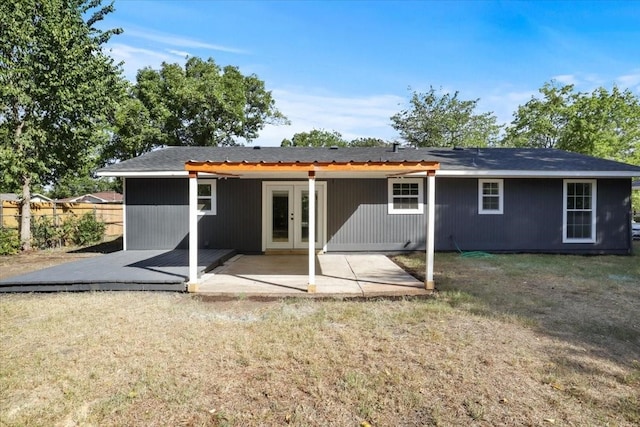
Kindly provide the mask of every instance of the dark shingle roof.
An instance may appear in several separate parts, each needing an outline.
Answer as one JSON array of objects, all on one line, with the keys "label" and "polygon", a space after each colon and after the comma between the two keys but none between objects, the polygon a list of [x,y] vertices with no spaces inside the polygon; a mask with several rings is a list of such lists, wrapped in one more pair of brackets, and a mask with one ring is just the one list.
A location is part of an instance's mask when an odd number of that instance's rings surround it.
[{"label": "dark shingle roof", "polygon": [[197,161],[264,163],[317,162],[321,163],[340,162],[390,162],[413,161],[435,161],[441,163],[441,170],[472,171],[530,171],[549,172],[574,171],[627,172],[640,174],[640,167],[565,151],[552,149],[482,148],[449,149],[445,148],[401,148],[395,153],[391,147],[317,148],[287,147],[168,147],[100,169],[100,173],[185,171],[185,163],[190,160]]}]

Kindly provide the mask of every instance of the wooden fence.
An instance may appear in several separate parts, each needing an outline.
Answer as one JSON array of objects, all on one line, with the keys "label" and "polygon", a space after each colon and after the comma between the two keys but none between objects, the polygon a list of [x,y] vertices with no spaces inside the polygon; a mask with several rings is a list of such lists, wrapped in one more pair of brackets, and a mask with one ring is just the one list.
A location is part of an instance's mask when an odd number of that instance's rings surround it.
[{"label": "wooden fence", "polygon": [[[123,234],[123,204],[101,204],[81,203],[51,202],[31,202],[31,209],[32,219],[43,217],[50,217],[54,222],[63,223],[68,217],[80,217],[87,213],[94,213],[97,219],[106,224],[105,236],[110,237],[119,236]],[[21,216],[20,202],[12,201],[2,201],[0,205],[0,225],[5,228],[14,229],[19,229]]]}]

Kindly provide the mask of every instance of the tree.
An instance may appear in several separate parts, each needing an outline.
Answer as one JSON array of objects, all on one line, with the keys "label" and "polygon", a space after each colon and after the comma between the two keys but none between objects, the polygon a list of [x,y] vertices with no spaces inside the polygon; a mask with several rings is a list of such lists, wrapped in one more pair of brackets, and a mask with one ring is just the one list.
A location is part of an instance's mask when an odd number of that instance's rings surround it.
[{"label": "tree", "polygon": [[164,122],[170,114],[161,104],[150,100],[146,100],[151,106],[151,112],[135,94],[133,88],[129,88],[129,94],[122,98],[116,109],[112,122],[113,130],[111,137],[104,145],[101,155],[102,163],[109,163],[115,160],[124,160],[136,157],[168,143],[168,138],[163,132]]},{"label": "tree", "polygon": [[129,90],[129,95],[119,107],[115,122],[114,137],[105,153],[106,158],[124,159],[136,156],[160,146],[204,146],[237,145],[239,138],[251,142],[266,124],[288,123],[286,117],[277,110],[271,92],[266,90],[264,82],[254,74],[243,76],[237,67],[229,66],[221,68],[211,58],[205,61],[197,57],[188,58],[185,65],[162,63],[160,70],[145,68],[138,72],[135,85]]},{"label": "tree", "polygon": [[640,99],[629,90],[621,90],[614,86],[611,92],[601,87],[595,90],[590,94],[578,94],[571,109],[571,114],[561,140],[560,148],[594,156],[633,164],[640,165]]},{"label": "tree", "polygon": [[538,91],[543,95],[542,99],[533,97],[524,105],[518,107],[511,125],[506,128],[505,136],[502,141],[502,145],[517,147],[550,148],[557,148],[562,138],[563,133],[571,115],[571,106],[575,100],[574,85],[558,86],[555,82],[546,83]]},{"label": "tree", "polygon": [[390,143],[381,139],[377,138],[369,137],[361,137],[352,140],[347,144],[351,147],[380,147],[389,146]]},{"label": "tree", "polygon": [[495,116],[491,112],[479,114],[475,113],[479,99],[473,100],[459,100],[457,91],[452,95],[448,93],[441,95],[432,87],[425,93],[413,92],[410,102],[410,108],[402,111],[391,117],[393,128],[400,132],[401,137],[414,147],[482,147],[494,144],[497,140],[500,129]]},{"label": "tree", "polygon": [[32,185],[54,182],[67,172],[78,169],[90,153],[95,140],[92,136],[97,128],[101,127],[121,92],[121,79],[119,67],[100,48],[114,34],[121,33],[119,29],[102,31],[93,26],[114,10],[113,4],[103,7],[100,0],[3,0],[0,4],[0,127],[0,168],[3,172],[3,183],[22,190],[21,244],[24,251],[30,249],[30,228],[31,215],[29,202]]},{"label": "tree", "polygon": [[56,184],[49,193],[49,197],[55,199],[59,199],[106,191],[113,191],[120,192],[121,190],[118,185],[119,181],[110,181],[105,178],[94,178],[89,175],[80,174],[73,176],[71,175],[60,180]]},{"label": "tree", "polygon": [[629,90],[621,90],[614,86],[611,92],[601,87],[590,93],[575,92],[573,85],[558,86],[555,82],[546,83],[540,90],[543,98],[533,98],[524,105],[519,107],[510,126],[506,130],[502,146],[556,148],[633,164],[640,165],[640,99]]},{"label": "tree", "polygon": [[342,135],[336,131],[332,131],[313,129],[312,131],[296,133],[291,140],[287,139],[283,139],[281,143],[281,147],[329,147],[334,146],[343,147],[347,146],[347,141],[343,139]]}]

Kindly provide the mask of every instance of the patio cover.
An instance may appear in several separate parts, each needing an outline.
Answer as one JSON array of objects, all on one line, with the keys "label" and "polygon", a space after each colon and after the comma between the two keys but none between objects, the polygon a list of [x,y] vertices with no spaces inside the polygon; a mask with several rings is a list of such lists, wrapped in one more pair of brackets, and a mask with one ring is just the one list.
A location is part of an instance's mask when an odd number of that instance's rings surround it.
[{"label": "patio cover", "polygon": [[[197,290],[197,259],[198,255],[197,206],[197,181],[198,175],[245,178],[308,178],[309,194],[315,194],[315,178],[351,178],[376,176],[381,177],[401,177],[405,176],[420,177],[427,177],[427,232],[425,289],[434,289],[433,271],[434,257],[435,182],[436,172],[440,167],[439,162],[429,161],[350,161],[265,162],[261,161],[256,162],[202,161],[190,160],[185,163],[185,168],[189,175],[189,290],[193,291]],[[316,292],[315,277],[315,198],[309,197],[309,209],[308,288],[308,292]]]}]

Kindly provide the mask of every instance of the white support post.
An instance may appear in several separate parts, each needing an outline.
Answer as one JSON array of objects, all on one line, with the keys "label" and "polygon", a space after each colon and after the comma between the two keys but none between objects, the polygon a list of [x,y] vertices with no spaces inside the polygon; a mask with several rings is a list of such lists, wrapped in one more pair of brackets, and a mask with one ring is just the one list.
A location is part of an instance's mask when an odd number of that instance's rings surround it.
[{"label": "white support post", "polygon": [[426,257],[426,272],[424,285],[426,290],[433,290],[435,286],[433,276],[434,272],[435,222],[435,171],[428,171],[427,184],[428,197],[427,216],[427,234]]},{"label": "white support post", "polygon": [[123,242],[123,251],[127,251],[127,207],[126,203],[127,197],[126,183],[126,179],[124,176],[122,179],[122,194],[123,198],[122,209],[122,220]]},{"label": "white support post", "polygon": [[198,211],[197,207],[198,197],[198,189],[197,172],[190,172],[189,177],[189,277],[188,292],[197,292],[197,286],[198,276],[197,278],[198,268]]},{"label": "white support post", "polygon": [[308,202],[308,240],[309,244],[308,251],[309,251],[308,258],[308,293],[316,293],[315,274],[315,230],[316,224],[315,179],[315,171],[309,171]]}]

